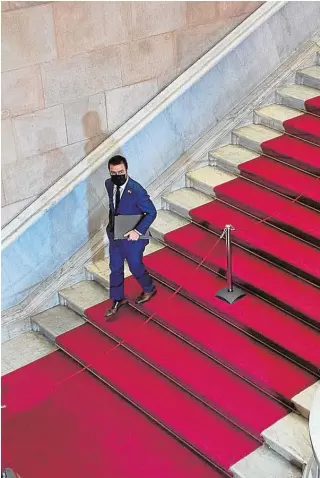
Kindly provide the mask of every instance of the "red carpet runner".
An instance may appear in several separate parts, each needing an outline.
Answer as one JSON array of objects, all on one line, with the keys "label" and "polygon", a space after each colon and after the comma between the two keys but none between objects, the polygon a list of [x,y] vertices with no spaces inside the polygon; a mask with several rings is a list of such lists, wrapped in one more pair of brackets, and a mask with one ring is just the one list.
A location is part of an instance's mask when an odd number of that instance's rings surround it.
[{"label": "red carpet runner", "polygon": [[[234,263],[233,272],[234,280],[239,284],[244,285],[250,289],[258,292],[269,300],[280,304],[289,311],[294,311],[306,321],[311,323],[320,330],[320,310],[314,307],[314,303],[320,303],[320,289],[298,278],[283,270],[276,268],[270,264],[236,246],[233,249],[233,257]],[[212,242],[212,234],[192,224],[191,224],[170,233],[165,236],[167,242],[179,251],[198,262],[200,262],[204,251],[208,251]],[[217,247],[205,262],[206,266],[213,271],[222,273],[226,273],[226,260],[225,245],[221,241]]]},{"label": "red carpet runner", "polygon": [[189,213],[193,221],[216,233],[221,234],[225,225],[225,216],[235,228],[232,234],[232,238],[234,242],[245,247],[263,257],[270,260],[319,285],[320,285],[320,250],[261,221],[232,207],[225,204],[218,200],[216,200],[192,210]]},{"label": "red carpet runner", "polygon": [[313,176],[294,168],[291,168],[286,165],[265,156],[261,156],[257,158],[243,163],[239,167],[242,176],[287,196],[293,199],[298,198],[298,201],[315,208],[320,209],[320,183],[317,177]]},{"label": "red carpet runner", "polygon": [[[58,337],[57,343],[73,360],[61,351],[52,354],[4,377],[2,381],[3,429],[4,463],[25,478],[180,478],[215,478],[230,475],[229,468],[262,444],[261,432],[286,415],[293,407],[292,398],[320,378],[320,347],[320,180],[320,119],[309,113],[284,122],[286,134],[261,144],[263,155],[240,165],[241,177],[216,187],[214,191],[218,199],[188,212],[194,223],[166,234],[163,241],[169,246],[145,257],[145,263],[156,280],[158,294],[148,303],[136,307],[133,302],[140,291],[133,277],[126,279],[126,291],[130,304],[121,309],[116,321],[106,321],[103,315],[111,300],[85,310],[88,323]],[[226,285],[225,245],[222,241],[209,253],[227,222],[234,225],[233,241],[234,279],[246,289],[246,296],[231,306],[214,295]],[[306,101],[306,110],[319,114],[319,97]]]},{"label": "red carpet runner", "polygon": [[319,135],[320,127],[320,118],[316,116],[308,114],[303,114],[295,118],[288,120],[283,123],[285,130],[288,134],[298,137],[307,141],[313,143],[320,145],[320,133]]},{"label": "red carpet runner", "polygon": [[320,96],[317,96],[317,97],[309,99],[310,100],[305,101],[305,106],[306,110],[310,112],[319,116],[320,116]]},{"label": "red carpet runner", "polygon": [[2,434],[8,464],[23,478],[107,478],[169,478],[219,478],[220,474],[160,428],[152,423],[142,414],[89,373],[85,372],[66,382],[51,393],[56,382],[79,370],[79,366],[71,359],[61,352],[54,353],[2,378],[2,402],[9,405],[2,412]]},{"label": "red carpet runner", "polygon": [[[320,214],[316,211],[300,204],[294,203],[289,199],[281,196],[276,193],[241,178],[237,178],[214,188],[217,197],[227,203],[242,210],[279,227],[279,228],[291,233],[319,247],[320,245]],[[302,191],[304,189],[302,184]]]},{"label": "red carpet runner", "polygon": [[[263,430],[286,414],[286,408],[274,401],[227,369],[214,362],[185,342],[179,339],[162,327],[153,322],[144,327],[143,326],[137,335],[137,328],[143,325],[144,317],[136,311],[128,309],[120,311],[119,320],[114,322],[106,322],[103,318],[101,305],[99,305],[87,311],[88,320],[117,341],[125,340],[126,346],[148,362],[154,364],[157,368],[187,389],[214,409],[222,413],[235,423],[249,431],[258,439]],[[179,316],[181,300],[172,299],[171,304],[174,308],[171,313],[173,317]],[[159,284],[159,292],[160,298],[163,302],[167,300],[165,288]],[[264,414],[259,413],[263,407]],[[133,281],[130,285],[134,287]],[[219,382],[219,387],[215,386]]]},{"label": "red carpet runner", "polygon": [[261,144],[261,148],[264,154],[280,160],[291,165],[298,167],[308,172],[318,175],[320,175],[320,148],[313,144],[300,140],[296,138],[285,134],[274,139],[265,142]]}]

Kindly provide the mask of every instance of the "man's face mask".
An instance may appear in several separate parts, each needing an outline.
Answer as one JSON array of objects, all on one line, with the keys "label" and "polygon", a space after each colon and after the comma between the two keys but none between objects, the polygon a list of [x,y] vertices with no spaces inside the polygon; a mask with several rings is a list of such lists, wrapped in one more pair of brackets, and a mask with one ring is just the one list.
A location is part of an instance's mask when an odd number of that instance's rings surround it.
[{"label": "man's face mask", "polygon": [[122,186],[126,182],[127,178],[126,174],[121,174],[119,175],[111,175],[111,179],[114,185],[118,186]]},{"label": "man's face mask", "polygon": [[118,186],[122,186],[126,182],[127,178],[127,173],[124,168],[121,170],[116,172],[112,171],[110,171],[111,179],[114,185]]}]

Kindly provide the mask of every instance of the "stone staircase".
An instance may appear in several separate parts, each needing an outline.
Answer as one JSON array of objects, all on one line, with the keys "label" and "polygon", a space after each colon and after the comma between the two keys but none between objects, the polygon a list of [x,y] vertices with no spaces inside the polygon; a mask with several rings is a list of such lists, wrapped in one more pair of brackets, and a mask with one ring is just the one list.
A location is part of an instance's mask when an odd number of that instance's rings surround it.
[{"label": "stone staircase", "polygon": [[[295,228],[294,214],[306,214],[319,219],[320,201],[319,189],[308,186],[320,175],[320,130],[314,130],[320,123],[319,91],[320,87],[320,66],[318,54],[318,64],[296,72],[296,84],[277,90],[277,104],[262,107],[255,112],[252,124],[233,131],[230,144],[209,153],[208,166],[187,173],[184,188],[166,194],[162,200],[162,207],[152,228],[152,239],[145,252],[148,266],[155,277],[173,289],[176,285],[171,277],[166,281],[151,262],[152,255],[168,249],[198,262],[200,258],[195,246],[189,242],[184,248],[176,232],[183,230],[190,234],[197,227],[200,242],[209,236],[214,244],[225,223],[229,222],[228,209],[236,221],[244,221],[244,232],[236,226],[234,237],[236,253],[235,260],[249,261],[251,272],[235,267],[235,280],[246,288],[248,294],[265,304],[292,322],[292,326],[288,323],[287,334],[297,326],[310,335],[310,349],[318,342],[320,351],[320,322],[311,307],[294,300],[301,292],[313,301],[308,305],[316,307],[313,298],[319,297],[320,271],[315,262],[320,256],[319,231]],[[231,473],[238,478],[297,478],[302,476],[302,472],[311,454],[307,419],[319,372],[320,358],[317,362],[293,344],[281,342],[281,338],[270,337],[265,332],[248,325],[223,316],[224,320],[241,334],[254,340],[263,347],[280,357],[284,357],[300,369],[312,374],[315,381],[285,401],[283,397],[276,398],[288,407],[286,415],[262,431],[258,445],[255,450],[231,466]],[[59,343],[58,338],[85,324],[89,309],[108,300],[108,258],[98,257],[86,265],[87,280],[59,291],[60,305],[32,317],[34,331],[43,333],[50,341]],[[285,206],[294,199],[295,210],[279,222],[266,218],[269,212],[259,208],[248,188],[248,196],[241,201],[222,187],[236,179],[252,189],[252,194],[266,194],[266,205],[278,206],[276,200],[281,200]],[[204,264],[206,269],[225,276],[225,265],[217,260]],[[265,174],[247,168],[249,163],[263,155]],[[217,202],[223,216],[205,216],[204,207]],[[270,267],[275,281],[283,282],[283,289],[277,291],[266,278]],[[268,396],[277,396],[257,382],[252,377],[249,382]],[[284,137],[293,144],[285,151],[273,141]],[[291,244],[301,252],[302,258],[287,252]],[[247,380],[245,374],[238,371],[225,361],[224,365]],[[206,353],[197,342],[188,339],[187,343]],[[317,158],[299,150],[301,145],[308,151],[318,153]],[[153,310],[150,301],[151,309],[145,308],[142,313],[146,316]],[[308,121],[299,123],[299,119],[308,114]],[[308,187],[304,191],[300,187],[303,180]],[[192,295],[182,291],[182,295],[192,299]],[[290,121],[298,119],[298,123],[291,126]],[[130,271],[126,267],[125,276],[130,277]],[[260,237],[266,237],[265,243],[259,242]],[[181,338],[183,333],[172,329]]]}]

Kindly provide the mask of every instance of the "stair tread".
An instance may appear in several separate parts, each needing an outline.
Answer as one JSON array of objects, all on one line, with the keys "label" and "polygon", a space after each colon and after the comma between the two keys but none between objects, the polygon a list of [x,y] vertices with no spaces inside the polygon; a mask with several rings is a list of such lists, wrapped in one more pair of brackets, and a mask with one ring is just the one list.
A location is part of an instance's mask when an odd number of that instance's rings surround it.
[{"label": "stair tread", "polygon": [[[2,411],[2,431],[6,439],[6,449],[13,459],[18,471],[21,476],[56,478],[63,469],[63,477],[87,476],[94,477],[148,478],[158,476],[184,478],[189,475],[199,478],[220,478],[221,474],[153,423],[136,409],[87,372],[80,373],[68,382],[67,378],[81,370],[79,364],[62,352],[57,351],[7,376],[2,379],[2,403],[10,403],[10,407]],[[52,448],[59,443],[59,453],[52,453]],[[41,459],[29,459],[38,455],[41,450]],[[65,380],[63,385],[56,388],[56,383]],[[78,453],[82,445],[87,453]],[[32,383],[32,393],[29,397],[30,383]],[[18,420],[15,414],[22,410]],[[32,439],[30,439],[30,427],[32,431]]]},{"label": "stair tread", "polygon": [[312,451],[309,433],[308,421],[295,413],[290,413],[272,425],[267,429],[263,431],[262,436],[269,446],[288,460],[302,467],[306,465],[312,455]]},{"label": "stair tread", "polygon": [[320,129],[320,117],[308,113],[304,113],[304,114],[288,120],[283,123],[284,128],[287,133],[294,136],[298,137],[304,140],[315,144],[320,146],[320,137],[319,133]]},{"label": "stair tread", "polygon": [[316,78],[320,80],[320,66],[318,65],[312,65],[300,70],[299,69],[299,74],[300,74]]},{"label": "stair tread", "polygon": [[9,339],[1,344],[1,359],[2,363],[1,374],[3,376],[11,373],[48,355],[53,353],[57,349],[55,345],[47,340],[39,333],[32,331],[28,331]]},{"label": "stair tread", "polygon": [[258,151],[287,163],[298,167],[309,172],[320,175],[320,148],[316,145],[288,135],[279,133],[274,130],[261,125],[252,125],[237,129],[234,133],[240,140],[242,138],[250,140],[251,144],[255,145],[255,149]]},{"label": "stair tread", "polygon": [[85,322],[80,316],[73,311],[66,307],[62,306],[57,306],[50,309],[44,311],[32,317],[32,321],[40,327],[40,329],[45,330],[47,336],[54,340],[57,336],[70,330],[74,328],[84,324]]},{"label": "stair tread", "polygon": [[[186,213],[194,208],[202,206],[211,202],[212,201],[212,197],[192,187],[187,187],[177,191],[175,191],[167,195],[163,199],[170,205],[175,205],[179,206],[179,211],[183,211]],[[201,169],[201,175],[198,175],[198,177],[204,177],[208,173],[205,183],[209,187],[213,195],[213,188],[216,183],[215,179],[210,178],[210,169],[216,169],[208,166]],[[233,174],[230,178],[236,178]],[[199,178],[198,180],[200,183],[201,181]],[[176,214],[179,215],[179,212]]]},{"label": "stair tread", "polygon": [[246,126],[243,126],[234,130],[233,133],[237,136],[244,136],[260,144],[261,143],[272,140],[278,137],[282,137],[284,135],[275,129],[269,128],[260,124],[251,124]]},{"label": "stair tread", "polygon": [[301,471],[278,454],[264,446],[259,448],[236,464],[231,467],[231,471],[235,478],[301,478],[302,474]]},{"label": "stair tread", "polygon": [[300,170],[288,166],[265,156],[261,156],[241,164],[240,163],[239,168],[241,175],[261,184],[293,198],[301,196],[301,200],[304,200],[306,204],[310,203],[313,207],[317,204],[320,208],[320,182],[314,177]]},{"label": "stair tread", "polygon": [[177,214],[174,213],[168,210],[159,210],[156,218],[150,229],[152,234],[158,234],[162,237],[167,233],[180,227],[182,227],[187,224],[189,224],[189,220],[186,219]]},{"label": "stair tread", "polygon": [[[294,233],[296,236],[304,238],[316,245],[320,245],[320,214],[316,211],[300,204],[294,203],[289,199],[281,196],[276,193],[266,189],[242,178],[237,178],[217,187],[213,190],[218,198],[251,214],[270,223],[278,226],[282,229]],[[254,202],[251,201],[254,197]]]},{"label": "stair tread", "polygon": [[232,240],[257,253],[265,257],[271,257],[273,261],[277,261],[295,269],[296,273],[302,273],[315,280],[320,282],[320,250],[266,223],[261,223],[257,219],[242,212],[218,200],[215,200],[210,203],[194,210],[190,211],[190,215],[193,220],[200,224],[205,224],[207,228],[219,234],[221,234],[226,222],[232,224],[235,229],[232,233]]},{"label": "stair tread", "polygon": [[187,173],[187,177],[191,180],[197,182],[201,182],[208,185],[212,185],[217,186],[235,178],[234,175],[218,169],[213,167],[208,166],[208,167],[201,168]]},{"label": "stair tread", "polygon": [[163,200],[168,201],[166,202],[178,201],[181,206],[187,209],[191,209],[192,207],[196,207],[204,204],[213,200],[209,196],[193,188],[186,187],[169,193],[163,196]]},{"label": "stair tread", "polygon": [[230,144],[217,149],[213,151],[210,151],[210,155],[216,159],[226,161],[234,164],[238,166],[240,164],[246,161],[252,160],[258,156],[258,154],[248,149],[241,146],[237,145]]},{"label": "stair tread", "polygon": [[274,104],[272,105],[265,106],[255,111],[255,120],[264,125],[274,127],[289,134],[309,142],[316,144],[320,144],[320,139],[319,135],[320,127],[320,118],[314,115],[297,110],[281,105]]},{"label": "stair tread", "polygon": [[320,384],[320,382],[316,382],[293,397],[292,400],[295,405],[297,409],[305,418],[309,418],[310,411],[314,398],[317,389]]},{"label": "stair tread", "polygon": [[315,114],[318,116],[320,116],[320,94],[319,96],[309,99],[305,101],[305,107],[308,112]]},{"label": "stair tread", "polygon": [[[278,397],[282,396],[287,400],[312,384],[317,380],[312,375],[273,351],[264,347],[253,339],[243,334],[210,313],[218,315],[255,336],[262,337],[270,335],[277,341],[281,341],[284,348],[291,348],[296,343],[295,339],[282,333],[284,329],[281,323],[293,320],[290,316],[255,297],[249,294],[233,304],[232,308],[226,303],[215,297],[215,293],[227,285],[225,280],[205,269],[201,268],[196,271],[194,262],[164,247],[164,249],[146,258],[146,264],[153,275],[170,286],[176,288],[182,285],[181,293],[209,310],[208,312],[191,302],[178,296],[171,300],[176,304],[174,308],[162,306],[173,294],[167,288],[162,290],[150,302],[144,305],[144,310],[149,314],[155,313],[161,317],[165,314],[170,325],[182,330],[191,337],[193,342],[201,344],[201,348],[220,356],[238,370],[243,371],[248,379],[252,378],[253,383],[258,383],[260,387]],[[314,361],[319,360],[316,350],[312,352],[307,345],[299,340],[300,347],[305,347],[304,355],[308,354],[308,358]],[[190,320],[191,313],[198,318],[193,324]],[[283,376],[288,376],[288,380],[283,381]],[[223,343],[235,345],[226,347]],[[275,370],[279,371],[279,375],[275,374]],[[260,331],[255,334],[254,329]],[[170,264],[170,269],[165,265]],[[274,331],[274,323],[277,327]]]},{"label": "stair tread", "polygon": [[296,84],[294,85],[286,86],[277,90],[277,94],[280,98],[280,102],[285,105],[292,108],[300,110],[309,112],[320,116],[320,101],[319,90],[315,88],[301,84]]},{"label": "stair tread", "polygon": [[[143,327],[146,318],[130,307],[120,309],[117,320],[111,322],[104,319],[103,312],[109,304],[105,303],[86,310],[86,316],[90,322],[119,342],[124,341],[126,345],[149,363],[152,364],[172,378],[182,384],[199,398],[203,398],[207,403],[240,426],[258,438],[263,430],[282,417],[286,415],[287,411],[285,407],[274,401],[230,371],[218,364],[159,325],[152,321]],[[259,413],[262,408],[264,413]]]},{"label": "stair tread", "polygon": [[319,90],[320,88],[320,66],[318,65],[314,65],[305,68],[299,71],[297,71],[296,76],[296,82],[315,88]]},{"label": "stair tread", "polygon": [[305,101],[309,99],[317,97],[319,94],[319,90],[318,90],[314,88],[303,85],[299,85],[295,84],[291,85],[280,88],[276,92],[282,96],[289,96],[300,100]]},{"label": "stair tread", "polygon": [[231,465],[255,449],[258,442],[204,405],[188,393],[184,391],[123,348],[113,349],[116,343],[88,323],[61,336],[57,340],[59,345],[71,355],[86,365],[92,364],[91,369],[110,385],[143,410],[150,416],[182,439],[213,463],[227,471]]},{"label": "stair tread", "polygon": [[108,291],[95,282],[91,281],[82,281],[72,286],[65,288],[59,291],[59,295],[65,300],[67,301],[70,306],[76,305],[75,311],[82,314],[85,309],[105,300],[109,298]]},{"label": "stair tread", "polygon": [[304,114],[304,113],[298,110],[293,109],[283,105],[275,104],[264,106],[254,111],[260,116],[266,117],[277,120],[282,123],[289,120],[293,119]]}]

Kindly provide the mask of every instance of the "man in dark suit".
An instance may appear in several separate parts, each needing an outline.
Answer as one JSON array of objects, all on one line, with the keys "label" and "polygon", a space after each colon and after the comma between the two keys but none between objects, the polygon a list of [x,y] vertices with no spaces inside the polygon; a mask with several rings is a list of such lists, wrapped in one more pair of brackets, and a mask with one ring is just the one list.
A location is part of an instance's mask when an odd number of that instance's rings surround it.
[{"label": "man in dark suit", "polygon": [[[124,296],[124,262],[126,259],[131,272],[139,283],[142,288],[142,292],[135,302],[139,304],[146,302],[152,298],[157,292],[152,280],[143,263],[143,253],[145,248],[148,243],[148,239],[139,239],[139,236],[144,235],[157,216],[157,212],[154,205],[145,189],[137,182],[128,176],[128,167],[127,160],[123,157],[119,155],[112,157],[109,161],[108,166],[110,174],[110,179],[105,180],[105,185],[109,199],[109,223],[107,227],[107,232],[109,240],[110,276],[110,298],[114,300],[111,308],[104,313],[105,317],[110,317],[115,315],[121,306],[125,305],[127,301]],[[144,214],[135,229],[126,234],[126,239],[114,240],[114,233],[115,215],[139,215]]]}]

